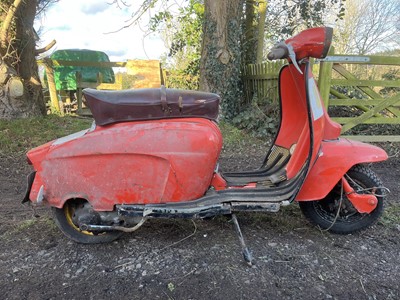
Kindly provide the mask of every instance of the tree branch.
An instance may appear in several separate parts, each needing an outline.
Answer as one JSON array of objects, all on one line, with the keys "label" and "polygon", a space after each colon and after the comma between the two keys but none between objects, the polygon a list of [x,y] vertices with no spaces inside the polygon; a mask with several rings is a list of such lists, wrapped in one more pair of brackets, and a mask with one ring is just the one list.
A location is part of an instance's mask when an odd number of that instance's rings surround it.
[{"label": "tree branch", "polygon": [[[130,19],[126,21],[127,25],[125,25],[122,27],[114,31],[104,33],[107,34],[116,33],[121,31],[122,30],[130,27],[136,23],[144,14],[145,13],[155,5],[159,0],[147,0],[145,1],[144,1],[136,12],[132,13],[132,15]],[[116,4],[119,8],[119,1],[115,0],[110,4]],[[125,5],[127,4],[123,1],[120,2]]]},{"label": "tree branch", "polygon": [[37,49],[35,50],[35,54],[36,56],[42,53],[47,51],[53,47],[56,43],[56,40],[52,40],[48,45],[42,48]]},{"label": "tree branch", "polygon": [[2,27],[0,33],[0,46],[1,48],[5,47],[5,43],[7,38],[7,34],[9,29],[11,26],[11,22],[14,16],[16,11],[20,5],[22,1],[23,0],[15,0],[13,4],[10,7],[8,11],[5,19],[2,25]]}]

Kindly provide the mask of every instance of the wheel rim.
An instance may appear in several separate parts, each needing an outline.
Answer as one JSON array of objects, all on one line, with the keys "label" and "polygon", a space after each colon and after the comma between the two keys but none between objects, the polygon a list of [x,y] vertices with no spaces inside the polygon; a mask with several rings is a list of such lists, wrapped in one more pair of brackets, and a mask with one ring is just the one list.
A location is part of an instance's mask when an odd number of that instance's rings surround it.
[{"label": "wheel rim", "polygon": [[93,236],[94,234],[93,232],[82,230],[74,223],[73,218],[76,209],[74,203],[66,203],[64,207],[64,213],[66,217],[68,223],[72,228],[81,233],[84,234]]},{"label": "wheel rim", "polygon": [[[356,209],[348,199],[344,193],[343,195],[343,199],[344,200],[340,201],[341,193],[342,193],[341,184],[339,183],[328,195],[323,201],[315,201],[313,204],[316,212],[320,217],[329,222],[353,223],[360,221],[370,215],[366,213],[359,213]],[[358,193],[366,193],[364,192],[359,192],[367,187],[360,182],[347,176],[351,180],[348,180],[353,189]],[[340,203],[341,205],[339,215],[337,216],[338,211]]]}]

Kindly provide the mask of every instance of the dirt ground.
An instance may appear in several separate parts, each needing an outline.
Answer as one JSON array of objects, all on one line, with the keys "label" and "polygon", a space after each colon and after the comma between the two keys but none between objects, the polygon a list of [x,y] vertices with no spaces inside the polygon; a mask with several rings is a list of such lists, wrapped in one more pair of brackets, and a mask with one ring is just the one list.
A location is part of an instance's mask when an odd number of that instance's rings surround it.
[{"label": "dirt ground", "polygon": [[[151,220],[135,233],[125,235],[113,243],[102,245],[81,245],[68,240],[55,226],[48,208],[38,210],[39,218],[35,218],[30,207],[20,204],[25,188],[25,177],[30,171],[22,154],[1,156],[0,181],[1,199],[0,222],[0,299],[249,299],[400,299],[400,222],[398,196],[400,192],[400,159],[395,157],[386,162],[371,166],[391,191],[386,203],[387,214],[378,224],[361,233],[343,236],[322,232],[305,221],[296,203],[275,214],[239,214],[238,218],[245,238],[256,260],[256,266],[248,267],[243,261],[238,240],[233,227],[227,218],[215,218],[211,220]],[[259,161],[263,145],[251,145],[246,149],[241,148],[238,154],[225,149],[221,161],[222,169],[235,163],[240,167],[252,165]]]}]

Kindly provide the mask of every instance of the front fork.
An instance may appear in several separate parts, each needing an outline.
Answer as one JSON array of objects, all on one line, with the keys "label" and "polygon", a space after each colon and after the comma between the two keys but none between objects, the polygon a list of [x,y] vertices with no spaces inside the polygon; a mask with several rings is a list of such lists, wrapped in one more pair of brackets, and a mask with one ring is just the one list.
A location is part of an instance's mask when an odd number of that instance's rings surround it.
[{"label": "front fork", "polygon": [[345,177],[344,175],[341,180],[342,184],[343,190],[347,198],[352,204],[359,213],[370,213],[377,207],[378,201],[377,197],[375,195],[371,194],[360,194],[355,191],[351,186]]}]

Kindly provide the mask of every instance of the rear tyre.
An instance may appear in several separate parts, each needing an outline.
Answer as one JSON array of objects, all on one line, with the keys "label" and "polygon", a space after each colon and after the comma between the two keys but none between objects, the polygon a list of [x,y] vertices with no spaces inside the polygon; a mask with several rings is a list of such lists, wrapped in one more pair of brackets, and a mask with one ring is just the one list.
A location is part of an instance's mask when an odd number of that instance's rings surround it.
[{"label": "rear tyre", "polygon": [[367,228],[376,223],[383,211],[383,204],[385,192],[382,182],[370,168],[360,165],[356,165],[349,170],[346,174],[346,179],[355,191],[362,194],[369,193],[374,193],[378,200],[377,207],[370,213],[359,213],[354,207],[344,194],[338,217],[336,218],[340,203],[341,187],[340,181],[331,192],[323,199],[316,201],[305,201],[299,202],[300,207],[302,212],[307,219],[324,230],[328,230],[331,232],[341,234],[350,234]]},{"label": "rear tyre", "polygon": [[63,233],[65,235],[76,242],[86,244],[107,243],[115,240],[124,233],[121,231],[111,231],[101,232],[85,231],[80,229],[78,223],[78,218],[80,214],[85,213],[84,217],[95,224],[99,222],[99,218],[93,210],[92,214],[88,213],[87,207],[89,204],[85,201],[80,199],[68,200],[61,209],[53,207],[52,208],[54,219],[57,226]]}]

